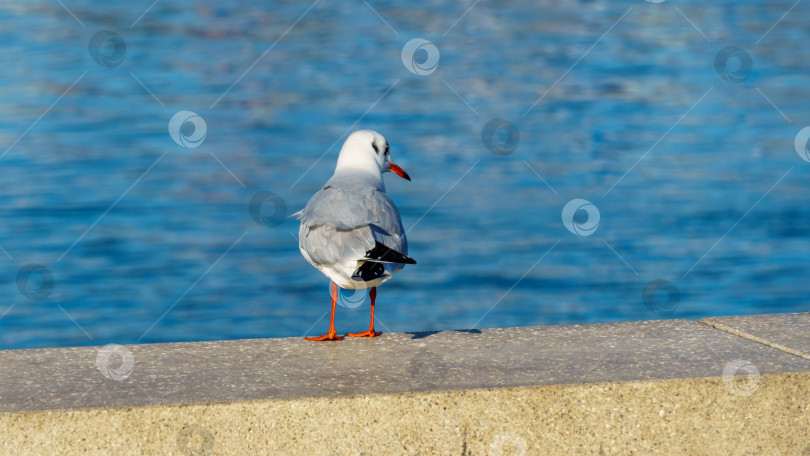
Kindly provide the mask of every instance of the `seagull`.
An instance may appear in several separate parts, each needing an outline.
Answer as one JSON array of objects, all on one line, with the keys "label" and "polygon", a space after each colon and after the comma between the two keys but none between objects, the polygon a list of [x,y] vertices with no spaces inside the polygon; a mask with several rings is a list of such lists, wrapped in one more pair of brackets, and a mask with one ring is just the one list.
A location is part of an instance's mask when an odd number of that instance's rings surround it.
[{"label": "seagull", "polygon": [[317,337],[306,337],[307,340],[341,340],[345,337],[337,335],[334,327],[335,309],[339,287],[345,289],[370,289],[370,325],[368,331],[345,334],[351,337],[375,337],[383,333],[374,330],[374,312],[377,287],[389,279],[407,264],[417,264],[409,255],[406,236],[398,210],[386,191],[382,174],[390,171],[409,181],[410,177],[404,170],[392,162],[387,141],[381,134],[370,130],[361,130],[352,133],[346,140],[339,154],[334,174],[318,192],[309,200],[304,209],[294,214],[301,222],[299,233],[299,248],[304,258],[331,280],[331,315],[329,332]]}]

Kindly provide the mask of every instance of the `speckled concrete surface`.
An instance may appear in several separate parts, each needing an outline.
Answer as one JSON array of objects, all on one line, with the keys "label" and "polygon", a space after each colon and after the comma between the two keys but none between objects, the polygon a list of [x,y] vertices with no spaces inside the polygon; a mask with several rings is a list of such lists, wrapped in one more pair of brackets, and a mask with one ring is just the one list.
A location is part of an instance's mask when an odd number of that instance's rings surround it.
[{"label": "speckled concrete surface", "polygon": [[540,455],[561,454],[630,455],[634,454],[697,455],[810,455],[810,374],[761,375],[750,396],[735,394],[720,378],[561,385],[474,390],[250,401],[210,405],[166,406],[0,414],[0,454],[129,455],[303,455]]},{"label": "speckled concrete surface", "polygon": [[[684,320],[395,334],[374,338],[318,343],[296,338],[103,347],[0,351],[0,455],[47,454],[443,454],[466,455],[535,454],[810,454],[810,360],[699,322]],[[777,335],[797,348],[807,341],[806,316],[757,316],[768,321],[736,320],[729,322],[766,336]]]},{"label": "speckled concrete surface", "polygon": [[743,337],[750,335],[768,342],[777,346],[786,346],[801,353],[810,359],[810,313],[793,313],[789,314],[779,314],[721,317],[706,318],[700,321],[707,324],[718,324],[741,332]]},{"label": "speckled concrete surface", "polygon": [[319,343],[292,338],[126,346],[133,365],[123,369],[121,356],[111,356],[107,372],[99,367],[100,347],[0,351],[0,412],[9,411],[146,405],[407,392],[443,389],[524,386],[586,382],[720,376],[728,362],[740,358],[754,364],[761,373],[810,372],[809,361],[686,319],[641,322],[493,329],[470,332],[460,331],[387,334],[375,339],[353,339]]}]

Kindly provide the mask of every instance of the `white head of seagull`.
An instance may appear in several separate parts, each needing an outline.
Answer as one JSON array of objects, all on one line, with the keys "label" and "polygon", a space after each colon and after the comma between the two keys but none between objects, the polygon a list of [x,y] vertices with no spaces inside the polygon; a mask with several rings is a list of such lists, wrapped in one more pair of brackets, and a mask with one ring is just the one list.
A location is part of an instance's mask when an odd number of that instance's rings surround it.
[{"label": "white head of seagull", "polygon": [[371,130],[361,130],[353,133],[347,138],[339,154],[335,171],[335,175],[347,173],[353,174],[362,173],[377,177],[381,182],[383,173],[391,171],[405,179],[410,180],[408,174],[401,168],[392,162],[387,141],[381,134]]}]

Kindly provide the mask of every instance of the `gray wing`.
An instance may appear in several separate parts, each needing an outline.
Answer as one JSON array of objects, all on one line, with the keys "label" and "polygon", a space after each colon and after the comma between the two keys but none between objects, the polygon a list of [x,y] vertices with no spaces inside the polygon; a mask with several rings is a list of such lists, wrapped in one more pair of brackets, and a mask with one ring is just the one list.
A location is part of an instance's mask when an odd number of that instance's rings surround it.
[{"label": "gray wing", "polygon": [[312,197],[303,210],[294,214],[302,220],[299,232],[299,247],[309,255],[311,261],[316,264],[332,264],[344,261],[362,260],[366,252],[374,248],[375,242],[379,242],[396,251],[407,255],[407,242],[398,212],[392,200],[382,191],[365,186],[327,186]]}]

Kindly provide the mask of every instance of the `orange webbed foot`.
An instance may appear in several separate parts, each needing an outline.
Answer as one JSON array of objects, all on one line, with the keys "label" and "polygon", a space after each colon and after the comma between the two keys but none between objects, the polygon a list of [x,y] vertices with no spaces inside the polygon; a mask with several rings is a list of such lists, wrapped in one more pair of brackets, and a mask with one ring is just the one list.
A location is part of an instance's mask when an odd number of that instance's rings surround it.
[{"label": "orange webbed foot", "polygon": [[331,331],[327,333],[327,334],[315,337],[305,337],[306,340],[314,341],[335,340],[343,340],[345,336],[340,336],[335,333],[337,332]]},{"label": "orange webbed foot", "polygon": [[346,336],[353,337],[374,337],[379,336],[383,333],[380,331],[375,331],[369,330],[364,332],[356,333],[347,333]]}]

